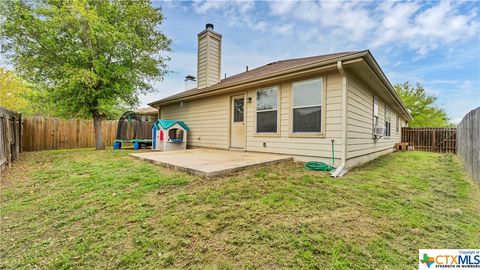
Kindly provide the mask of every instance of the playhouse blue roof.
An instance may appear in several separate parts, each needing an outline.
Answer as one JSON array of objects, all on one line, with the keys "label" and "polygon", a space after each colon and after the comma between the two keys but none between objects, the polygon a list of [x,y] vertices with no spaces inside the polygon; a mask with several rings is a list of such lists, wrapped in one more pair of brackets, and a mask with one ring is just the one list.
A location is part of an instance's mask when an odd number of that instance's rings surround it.
[{"label": "playhouse blue roof", "polygon": [[155,122],[154,127],[159,128],[161,128],[165,130],[171,127],[176,124],[178,124],[186,130],[187,130],[188,132],[189,128],[183,121],[174,120],[170,120],[160,119]]}]

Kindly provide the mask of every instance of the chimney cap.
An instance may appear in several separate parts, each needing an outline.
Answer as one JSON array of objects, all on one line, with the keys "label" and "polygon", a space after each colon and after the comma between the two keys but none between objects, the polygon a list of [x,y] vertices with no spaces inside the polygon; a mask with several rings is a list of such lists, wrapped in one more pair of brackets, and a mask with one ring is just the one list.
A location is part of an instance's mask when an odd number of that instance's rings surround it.
[{"label": "chimney cap", "polygon": [[214,25],[211,23],[207,23],[205,27],[207,27],[204,29],[209,30],[214,30]]}]

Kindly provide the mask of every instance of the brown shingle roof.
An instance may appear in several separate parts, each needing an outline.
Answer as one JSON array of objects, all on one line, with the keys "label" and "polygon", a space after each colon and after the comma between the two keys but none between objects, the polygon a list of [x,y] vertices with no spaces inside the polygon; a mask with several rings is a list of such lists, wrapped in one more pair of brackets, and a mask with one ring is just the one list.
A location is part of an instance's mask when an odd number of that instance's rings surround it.
[{"label": "brown shingle roof", "polygon": [[353,54],[359,53],[359,51],[352,52],[345,52],[330,54],[308,57],[284,60],[273,62],[263,66],[244,72],[223,79],[217,84],[207,87],[199,89],[195,88],[178,93],[159,100],[151,103],[149,105],[165,102],[176,99],[195,95],[212,91],[220,88],[224,85],[231,85],[243,81],[249,81],[277,72],[317,62],[329,60]]}]

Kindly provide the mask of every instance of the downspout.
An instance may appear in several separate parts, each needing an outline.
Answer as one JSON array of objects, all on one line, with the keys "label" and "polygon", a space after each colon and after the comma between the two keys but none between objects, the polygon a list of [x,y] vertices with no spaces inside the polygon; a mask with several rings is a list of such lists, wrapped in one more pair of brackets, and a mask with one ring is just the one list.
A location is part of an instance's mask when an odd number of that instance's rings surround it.
[{"label": "downspout", "polygon": [[337,63],[337,68],[342,77],[342,129],[341,127],[342,133],[342,147],[341,162],[340,166],[331,173],[331,177],[340,177],[344,175],[347,171],[345,168],[347,153],[347,79],[346,74],[343,68],[342,62],[340,59]]}]

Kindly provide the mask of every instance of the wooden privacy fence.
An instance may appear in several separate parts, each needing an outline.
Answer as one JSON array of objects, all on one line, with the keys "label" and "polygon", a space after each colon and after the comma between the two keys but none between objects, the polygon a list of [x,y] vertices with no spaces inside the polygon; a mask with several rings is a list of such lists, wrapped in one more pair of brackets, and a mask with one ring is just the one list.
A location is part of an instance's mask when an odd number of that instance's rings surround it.
[{"label": "wooden privacy fence", "polygon": [[[53,118],[35,117],[25,117],[23,120],[23,151],[34,151],[60,149],[79,148],[94,147],[95,145],[93,120],[81,120],[75,119],[65,120]],[[103,137],[103,141],[106,146],[112,146],[116,136],[117,128],[117,121],[103,121],[102,125]]]},{"label": "wooden privacy fence", "polygon": [[402,135],[401,133],[402,142],[406,142],[409,143],[409,147],[412,147],[416,150],[429,151],[433,152],[456,153],[456,128],[402,128]]},{"label": "wooden privacy fence", "polygon": [[466,170],[475,180],[480,181],[480,107],[473,110],[465,116],[457,127],[457,153],[459,157],[462,161]]},{"label": "wooden privacy fence", "polygon": [[8,166],[10,166],[18,157],[22,149],[21,140],[22,124],[21,126],[22,119],[21,114],[11,111],[5,109],[0,107],[0,170],[2,170]]}]

